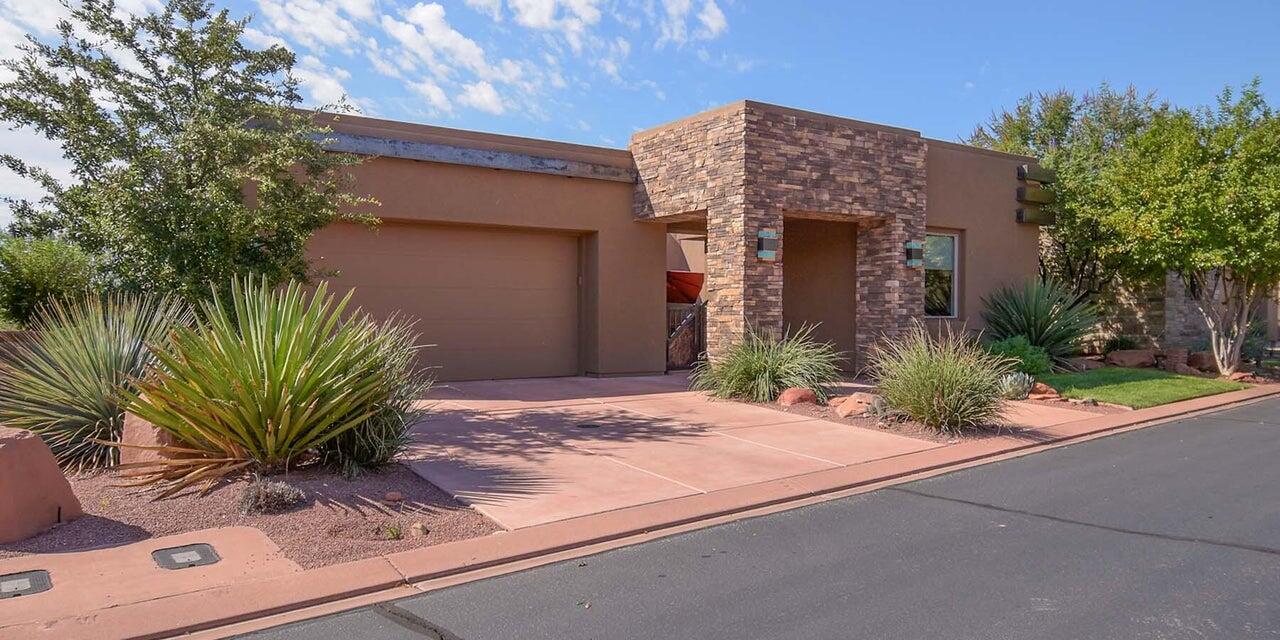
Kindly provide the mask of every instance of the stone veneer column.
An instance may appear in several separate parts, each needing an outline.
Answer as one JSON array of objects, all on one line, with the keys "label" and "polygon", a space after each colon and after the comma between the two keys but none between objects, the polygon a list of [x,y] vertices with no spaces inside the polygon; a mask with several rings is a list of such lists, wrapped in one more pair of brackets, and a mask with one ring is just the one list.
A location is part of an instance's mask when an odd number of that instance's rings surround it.
[{"label": "stone veneer column", "polygon": [[[776,335],[782,332],[782,215],[755,208],[748,209],[739,198],[728,198],[708,208],[706,267],[707,319],[707,348],[710,358],[720,357],[750,327]],[[757,258],[756,238],[761,229],[773,229],[779,236],[778,258],[772,262]]]},{"label": "stone veneer column", "polygon": [[855,370],[861,370],[868,365],[868,356],[871,346],[882,339],[899,336],[918,318],[923,317],[924,299],[924,268],[907,266],[904,243],[908,241],[924,242],[924,217],[922,212],[918,216],[902,215],[895,219],[872,226],[863,226],[858,229],[856,243],[856,266],[857,274],[855,346]]}]

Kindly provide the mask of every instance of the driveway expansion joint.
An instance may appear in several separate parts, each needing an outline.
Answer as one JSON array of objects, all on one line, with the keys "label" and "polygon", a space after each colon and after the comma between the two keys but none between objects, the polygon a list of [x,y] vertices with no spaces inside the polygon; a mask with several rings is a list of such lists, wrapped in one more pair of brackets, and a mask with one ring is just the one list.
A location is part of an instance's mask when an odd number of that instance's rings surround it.
[{"label": "driveway expansion joint", "polygon": [[1013,515],[1017,515],[1064,524],[1072,525],[1116,533],[1151,538],[1165,541],[1198,544],[1238,550],[1251,551],[1271,555],[1280,556],[1280,549],[1193,536],[1185,536],[1133,529],[1090,522],[986,503],[938,495],[892,485],[881,490],[969,506]]}]

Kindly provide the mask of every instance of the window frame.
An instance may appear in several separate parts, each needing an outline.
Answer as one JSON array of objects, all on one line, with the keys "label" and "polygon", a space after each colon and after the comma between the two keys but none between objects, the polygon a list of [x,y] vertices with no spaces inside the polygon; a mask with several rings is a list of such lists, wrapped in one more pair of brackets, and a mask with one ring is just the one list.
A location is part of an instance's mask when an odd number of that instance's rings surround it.
[{"label": "window frame", "polygon": [[[943,320],[960,319],[960,297],[961,251],[961,233],[953,231],[926,230],[925,237],[925,247],[927,252],[928,240],[929,236],[946,237],[952,239],[952,266],[951,270],[952,276],[951,285],[950,315],[929,315],[926,308],[922,310],[926,319]],[[925,278],[929,270],[926,258],[924,266]]]}]

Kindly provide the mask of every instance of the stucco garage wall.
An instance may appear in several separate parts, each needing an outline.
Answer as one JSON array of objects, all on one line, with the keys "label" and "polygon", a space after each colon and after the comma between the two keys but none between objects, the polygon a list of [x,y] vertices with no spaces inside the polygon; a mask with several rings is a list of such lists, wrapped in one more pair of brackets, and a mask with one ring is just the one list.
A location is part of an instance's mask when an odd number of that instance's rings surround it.
[{"label": "stucco garage wall", "polygon": [[[382,204],[368,211],[391,223],[425,223],[557,232],[578,237],[581,275],[579,349],[580,373],[610,375],[662,372],[665,366],[665,274],[666,238],[663,226],[636,222],[632,215],[633,184],[627,183],[382,157],[372,158],[352,170],[355,191],[375,198]],[[434,128],[401,125],[351,117],[336,129],[367,135],[388,135],[528,153],[628,165],[628,153],[449,130],[435,137]],[[386,278],[429,277],[433,274],[405,274],[388,265]],[[323,263],[323,267],[342,270],[343,264]],[[385,233],[394,233],[396,226],[388,223]],[[423,335],[424,342],[433,342],[433,336]]]},{"label": "stucco garage wall", "polygon": [[982,298],[1003,284],[1019,282],[1037,276],[1038,258],[1039,226],[1016,222],[1017,165],[1033,161],[1028,158],[992,152],[935,140],[928,140],[926,157],[927,187],[927,206],[926,223],[928,231],[959,232],[959,270],[958,317],[950,321],[928,320],[934,327],[948,321],[955,328],[979,330],[985,326],[981,316]]}]

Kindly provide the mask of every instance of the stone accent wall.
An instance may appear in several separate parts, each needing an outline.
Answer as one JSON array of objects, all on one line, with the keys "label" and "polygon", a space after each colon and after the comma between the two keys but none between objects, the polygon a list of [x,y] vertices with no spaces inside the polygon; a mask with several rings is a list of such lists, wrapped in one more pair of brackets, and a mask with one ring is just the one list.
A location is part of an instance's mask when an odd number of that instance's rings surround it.
[{"label": "stone accent wall", "polygon": [[[923,268],[906,268],[903,244],[908,240],[923,241],[925,225],[925,141],[915,132],[745,101],[633,136],[630,146],[639,172],[633,211],[639,220],[681,221],[705,216],[707,224],[706,292],[708,304],[708,351],[714,358],[750,325],[768,333],[783,330],[783,294],[786,216],[843,221],[858,225],[857,365],[865,363],[864,350],[878,337],[900,333],[923,309]],[[757,233],[766,229],[779,233],[779,250],[775,261],[760,260],[755,253]]]},{"label": "stone accent wall", "polygon": [[1168,273],[1162,283],[1117,283],[1106,293],[1097,297],[1096,301],[1100,309],[1100,321],[1098,329],[1085,340],[1091,350],[1100,351],[1108,338],[1125,335],[1136,337],[1144,345],[1159,349],[1174,347],[1196,348],[1209,337],[1207,326],[1194,301],[1188,297],[1185,285],[1176,274]]},{"label": "stone accent wall", "polygon": [[749,245],[745,217],[745,105],[737,104],[639,134],[632,138],[630,147],[636,162],[638,179],[632,208],[637,219],[675,221],[705,217],[707,222],[706,272],[704,295],[707,302],[707,346],[710,353],[719,353],[743,332],[747,324],[746,300],[748,259],[754,261],[754,239]]}]

